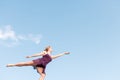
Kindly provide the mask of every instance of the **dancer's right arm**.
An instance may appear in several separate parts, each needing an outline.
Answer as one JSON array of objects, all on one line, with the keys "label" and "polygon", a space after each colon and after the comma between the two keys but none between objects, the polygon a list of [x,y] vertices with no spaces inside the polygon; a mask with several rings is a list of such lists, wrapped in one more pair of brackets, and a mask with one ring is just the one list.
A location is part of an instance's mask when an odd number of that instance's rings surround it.
[{"label": "dancer's right arm", "polygon": [[30,56],[26,56],[26,58],[29,58],[41,56],[45,55],[46,53],[44,50],[43,52],[37,53]]}]

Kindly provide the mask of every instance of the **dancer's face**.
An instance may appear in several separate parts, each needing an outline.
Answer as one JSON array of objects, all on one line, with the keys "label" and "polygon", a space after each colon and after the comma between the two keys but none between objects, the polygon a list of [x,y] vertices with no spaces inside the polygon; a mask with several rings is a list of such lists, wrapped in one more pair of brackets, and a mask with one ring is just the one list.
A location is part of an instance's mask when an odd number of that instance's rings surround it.
[{"label": "dancer's face", "polygon": [[49,49],[50,53],[53,51],[51,47]]}]

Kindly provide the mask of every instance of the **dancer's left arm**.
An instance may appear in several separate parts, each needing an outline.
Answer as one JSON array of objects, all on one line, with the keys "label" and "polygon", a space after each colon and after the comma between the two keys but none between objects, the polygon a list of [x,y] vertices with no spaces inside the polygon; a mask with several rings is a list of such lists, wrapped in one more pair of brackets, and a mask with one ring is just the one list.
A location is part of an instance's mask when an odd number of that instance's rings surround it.
[{"label": "dancer's left arm", "polygon": [[52,59],[55,59],[62,56],[70,54],[70,52],[66,52],[58,54],[50,57],[52,57]]},{"label": "dancer's left arm", "polygon": [[30,56],[26,56],[26,58],[29,58],[41,56],[45,55],[46,53],[47,52],[43,51],[42,52],[34,54]]}]

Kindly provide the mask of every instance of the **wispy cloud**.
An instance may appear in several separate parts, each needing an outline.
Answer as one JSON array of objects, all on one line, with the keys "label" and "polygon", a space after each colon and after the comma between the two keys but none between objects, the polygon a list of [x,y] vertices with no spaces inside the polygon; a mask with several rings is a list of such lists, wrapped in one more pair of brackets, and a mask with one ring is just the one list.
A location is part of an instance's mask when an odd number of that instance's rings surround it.
[{"label": "wispy cloud", "polygon": [[40,44],[41,39],[41,35],[39,34],[36,35],[32,34],[28,34],[24,35],[18,34],[14,31],[11,25],[6,25],[8,26],[4,26],[4,28],[0,28],[0,45],[4,45],[10,47],[16,45],[21,44],[22,41],[31,41],[35,43],[36,44]]}]

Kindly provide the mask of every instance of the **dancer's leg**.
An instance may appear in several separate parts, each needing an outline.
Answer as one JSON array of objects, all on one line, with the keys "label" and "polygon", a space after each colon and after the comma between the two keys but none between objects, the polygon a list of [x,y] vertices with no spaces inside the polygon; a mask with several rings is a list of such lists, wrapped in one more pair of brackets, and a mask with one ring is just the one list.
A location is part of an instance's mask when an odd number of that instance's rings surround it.
[{"label": "dancer's leg", "polygon": [[37,67],[37,71],[38,71],[40,75],[40,79],[38,80],[44,80],[45,76],[47,75],[44,73],[43,72],[44,69],[41,67]]},{"label": "dancer's leg", "polygon": [[14,64],[7,64],[7,67],[11,67],[18,66],[18,67],[25,66],[34,66],[34,62],[32,61],[28,61],[30,62],[21,62]]}]

